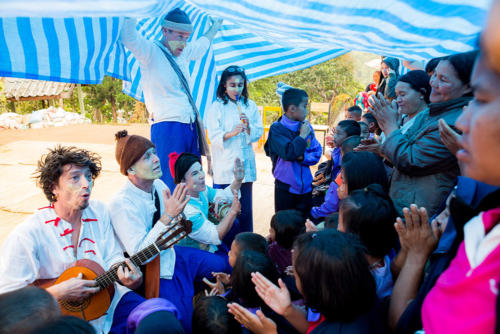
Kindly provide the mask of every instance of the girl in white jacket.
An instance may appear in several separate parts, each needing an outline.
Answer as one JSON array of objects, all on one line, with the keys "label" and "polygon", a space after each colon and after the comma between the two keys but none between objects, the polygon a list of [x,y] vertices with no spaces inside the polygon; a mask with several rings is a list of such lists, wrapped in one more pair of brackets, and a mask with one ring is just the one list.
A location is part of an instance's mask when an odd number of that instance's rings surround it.
[{"label": "girl in white jacket", "polygon": [[252,204],[252,185],[256,178],[256,171],[255,156],[252,146],[252,142],[257,142],[263,133],[263,123],[262,118],[255,103],[248,98],[247,79],[243,68],[236,66],[230,66],[223,71],[217,90],[217,99],[205,114],[205,122],[212,147],[214,188],[226,188],[233,180],[233,167],[235,159],[238,158],[244,163],[245,175],[241,189],[241,215],[239,216],[240,232],[253,231]]}]

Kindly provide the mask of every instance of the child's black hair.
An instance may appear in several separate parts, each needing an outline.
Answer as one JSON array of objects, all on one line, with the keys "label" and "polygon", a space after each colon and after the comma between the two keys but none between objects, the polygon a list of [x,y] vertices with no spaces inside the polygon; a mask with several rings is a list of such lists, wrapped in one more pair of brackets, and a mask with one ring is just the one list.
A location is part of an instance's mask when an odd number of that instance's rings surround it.
[{"label": "child's black hair", "polygon": [[349,194],[355,190],[364,188],[371,184],[376,183],[381,185],[384,191],[388,192],[389,188],[389,184],[387,174],[383,163],[380,157],[373,153],[369,152],[349,152],[343,156],[341,167],[344,173],[344,182],[346,182],[347,188]]},{"label": "child's black hair", "polygon": [[338,212],[334,212],[326,217],[324,225],[325,230],[326,229],[334,229],[336,230],[338,226],[338,220],[339,214]]},{"label": "child's black hair", "polygon": [[341,202],[340,213],[342,216],[342,224],[345,232],[358,235],[362,243],[366,248],[368,254],[375,257],[382,257],[388,254],[395,245],[397,239],[397,235],[394,228],[394,224],[397,216],[392,200],[379,184],[372,184],[365,188],[353,191],[350,195]]},{"label": "child's black hair", "polygon": [[355,105],[350,107],[347,110],[348,113],[353,113],[358,114],[361,118],[362,110],[358,105]]},{"label": "child's black hair", "polygon": [[379,125],[377,120],[372,113],[368,112],[363,115],[362,118],[365,118],[368,122],[369,123],[374,123],[376,129],[374,134],[381,135],[382,132]]},{"label": "child's black hair", "polygon": [[286,113],[291,105],[299,106],[303,99],[304,98],[308,98],[308,96],[307,92],[301,89],[294,88],[290,88],[284,91],[282,98],[283,109]]},{"label": "child's black hair", "polygon": [[364,254],[364,248],[357,237],[330,229],[317,232],[309,232],[298,237],[294,245],[294,269],[298,276],[301,289],[307,306],[323,315],[330,322],[350,322],[358,316],[367,312],[372,308],[376,299],[376,287],[374,279],[369,270],[369,266]]},{"label": "child's black hair", "polygon": [[242,100],[245,105],[249,104],[248,103],[248,99],[247,78],[243,68],[233,65],[226,68],[223,72],[217,88],[216,94],[219,99],[225,104],[227,104],[229,99],[227,95],[225,86],[230,77],[237,75],[239,75],[243,78],[244,82],[244,87],[241,94]]},{"label": "child's black hair", "polygon": [[351,120],[341,120],[337,125],[337,127],[341,127],[346,133],[346,137],[355,136],[360,136],[361,132],[361,130],[360,126],[357,121]]},{"label": "child's black hair", "polygon": [[262,236],[256,233],[248,232],[241,232],[236,235],[234,239],[236,241],[239,248],[240,252],[242,252],[246,250],[250,250],[262,253],[263,254],[267,254],[268,244],[267,240]]},{"label": "child's black hair", "polygon": [[275,266],[271,259],[267,255],[251,250],[246,250],[239,254],[231,276],[232,291],[234,295],[241,299],[242,303],[247,307],[261,307],[266,305],[259,296],[254,288],[251,279],[251,273],[259,272],[272,282],[277,285],[279,275]]},{"label": "child's black hair", "polygon": [[96,332],[94,328],[88,322],[76,317],[72,316],[62,316],[48,323],[43,326],[36,329],[33,333],[42,334],[50,334],[54,333],[63,334],[95,334]]},{"label": "child's black hair", "polygon": [[44,289],[32,286],[27,286],[20,289],[0,294],[0,333],[18,333],[29,332],[38,327],[44,324],[60,317],[60,311],[57,302],[51,294]]},{"label": "child's black hair", "polygon": [[192,318],[192,329],[193,333],[220,334],[230,334],[235,333],[237,334],[242,332],[242,328],[241,326],[228,311],[227,302],[223,297],[217,296],[204,296],[199,298],[194,307]]},{"label": "child's black hair", "polygon": [[275,233],[275,239],[278,245],[286,249],[292,249],[293,243],[297,236],[305,232],[305,220],[301,212],[297,210],[289,209],[291,210],[284,210],[276,212],[272,217],[270,225],[274,229]]},{"label": "child's black hair", "polygon": [[344,156],[345,154],[353,151],[353,149],[361,144],[361,137],[359,136],[351,136],[349,137],[348,137],[342,142],[341,147],[341,151]]}]

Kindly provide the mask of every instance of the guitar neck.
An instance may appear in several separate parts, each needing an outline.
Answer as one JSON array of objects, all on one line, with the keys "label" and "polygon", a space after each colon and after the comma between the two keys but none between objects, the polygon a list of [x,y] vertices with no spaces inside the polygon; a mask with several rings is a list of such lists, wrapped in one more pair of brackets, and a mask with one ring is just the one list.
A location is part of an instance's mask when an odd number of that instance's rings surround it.
[{"label": "guitar neck", "polygon": [[[168,249],[185,237],[187,234],[184,228],[173,225],[164,233],[166,234],[174,230],[173,232],[169,234],[166,238],[157,240],[157,241],[143,249],[129,258],[130,261],[137,267],[145,263],[152,258],[160,253],[160,250]],[[99,287],[103,289],[119,280],[117,273],[118,268],[121,266],[126,267],[127,265],[125,261],[123,261],[114,265],[106,272],[95,279]]]}]

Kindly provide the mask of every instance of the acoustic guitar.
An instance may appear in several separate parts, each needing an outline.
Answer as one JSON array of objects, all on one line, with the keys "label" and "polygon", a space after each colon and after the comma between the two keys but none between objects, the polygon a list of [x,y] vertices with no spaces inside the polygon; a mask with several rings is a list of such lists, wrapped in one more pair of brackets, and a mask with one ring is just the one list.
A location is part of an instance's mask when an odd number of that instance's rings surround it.
[{"label": "acoustic guitar", "polygon": [[[64,271],[58,278],[50,279],[40,279],[35,281],[33,285],[43,288],[47,288],[54,285],[75,277],[82,273],[82,278],[88,280],[95,280],[100,291],[93,295],[80,301],[64,300],[59,301],[60,308],[63,315],[68,315],[77,317],[86,321],[90,321],[99,318],[106,313],[110,305],[114,295],[114,282],[118,281],[117,270],[119,266],[126,266],[125,261],[113,265],[110,270],[106,271],[97,263],[88,259],[77,260],[74,266]],[[182,216],[177,217],[177,222],[171,224],[165,232],[157,238],[155,242],[140,251],[129,258],[132,263],[138,267],[157,255],[162,250],[168,249],[191,233],[193,223]]]}]

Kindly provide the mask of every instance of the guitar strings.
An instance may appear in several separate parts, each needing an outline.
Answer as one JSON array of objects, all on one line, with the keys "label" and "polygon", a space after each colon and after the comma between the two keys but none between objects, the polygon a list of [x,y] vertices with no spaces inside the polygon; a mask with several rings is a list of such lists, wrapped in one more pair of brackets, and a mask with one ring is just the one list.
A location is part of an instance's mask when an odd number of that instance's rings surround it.
[{"label": "guitar strings", "polygon": [[[103,289],[118,279],[117,272],[118,267],[126,265],[125,261],[116,264],[109,270],[95,279],[95,280],[100,288]],[[159,253],[157,243],[156,241],[152,244],[131,257],[130,259],[136,266],[143,263],[155,255]],[[176,224],[167,229],[166,234],[175,229],[175,231],[168,236],[167,241],[173,241],[165,247],[165,249],[170,248],[184,238],[187,234],[182,227]],[[160,244],[166,241],[160,240]]]}]

